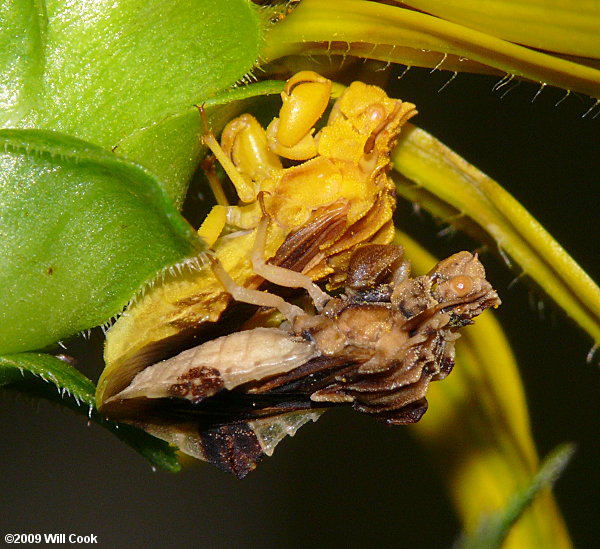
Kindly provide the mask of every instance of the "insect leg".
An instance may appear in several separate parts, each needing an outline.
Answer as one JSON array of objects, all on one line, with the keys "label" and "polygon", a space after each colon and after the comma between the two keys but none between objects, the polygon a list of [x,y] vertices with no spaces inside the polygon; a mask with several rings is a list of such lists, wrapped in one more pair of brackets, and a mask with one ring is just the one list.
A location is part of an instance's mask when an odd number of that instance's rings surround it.
[{"label": "insect leg", "polygon": [[269,221],[267,217],[263,217],[259,223],[256,230],[256,238],[251,258],[254,272],[264,278],[264,279],[281,286],[295,288],[302,288],[306,290],[313,301],[318,312],[321,312],[325,305],[331,298],[327,293],[322,290],[307,276],[301,273],[275,265],[267,264],[264,259],[264,252],[266,244],[267,229]]},{"label": "insect leg", "polygon": [[227,222],[227,207],[220,205],[215,205],[206,217],[198,230],[198,235],[206,242],[209,247],[212,247],[221,234]]},{"label": "insect leg", "polygon": [[229,203],[225,194],[223,187],[216,171],[215,161],[215,157],[209,155],[202,161],[201,166],[208,181],[211,189],[218,205],[223,206],[229,206]]},{"label": "insect leg", "polygon": [[213,133],[209,129],[205,111],[202,105],[198,107],[203,122],[204,132],[201,139],[204,144],[208,147],[219,162],[225,171],[235,187],[241,201],[247,203],[255,201],[256,194],[252,185],[246,180],[223,150],[221,146],[216,139]]},{"label": "insect leg", "polygon": [[211,254],[207,254],[212,264],[212,269],[216,277],[236,301],[252,304],[257,306],[272,307],[277,309],[291,322],[300,315],[307,314],[299,307],[289,303],[279,296],[263,291],[246,288],[237,284],[226,271],[216,257]]}]

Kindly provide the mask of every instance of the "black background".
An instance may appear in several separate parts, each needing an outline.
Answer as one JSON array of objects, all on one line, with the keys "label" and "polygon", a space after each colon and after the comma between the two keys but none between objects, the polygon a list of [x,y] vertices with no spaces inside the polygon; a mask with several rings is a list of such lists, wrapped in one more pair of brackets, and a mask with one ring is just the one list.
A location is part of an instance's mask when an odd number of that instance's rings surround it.
[{"label": "black background", "polygon": [[[31,402],[9,390],[1,391],[0,435],[3,444],[0,465],[0,532],[97,534],[102,547],[161,547],[165,546],[226,547],[449,547],[461,528],[446,498],[441,476],[410,434],[410,428],[388,428],[351,411],[330,411],[317,423],[304,427],[294,439],[284,440],[273,456],[242,482],[208,466],[191,464],[177,475],[153,471],[145,461],[109,433],[79,416],[45,401]],[[523,83],[501,98],[508,86],[495,93],[491,88],[500,78],[460,74],[443,91],[438,92],[451,73],[412,69],[398,82],[393,75],[390,94],[416,103],[421,114],[413,120],[506,187],[550,232],[597,281],[599,277],[598,241],[600,117],[581,117],[594,101],[573,94],[555,107],[565,92],[547,87],[531,102],[539,86]],[[508,287],[518,272],[509,272],[494,255],[485,254],[486,268],[504,303],[498,312],[516,352],[528,397],[534,434],[541,455],[562,441],[575,441],[580,449],[555,491],[576,546],[590,548],[596,541],[598,506],[598,369],[584,360],[592,345],[591,339],[546,300],[543,314],[531,302],[531,287],[524,281]],[[399,224],[418,236],[439,256],[473,245],[462,236],[436,237],[440,226],[407,205],[399,205]],[[96,380],[102,367],[98,353],[80,338],[68,343],[66,352],[80,357],[85,372]],[[103,335],[95,330],[91,342],[98,350]]]}]

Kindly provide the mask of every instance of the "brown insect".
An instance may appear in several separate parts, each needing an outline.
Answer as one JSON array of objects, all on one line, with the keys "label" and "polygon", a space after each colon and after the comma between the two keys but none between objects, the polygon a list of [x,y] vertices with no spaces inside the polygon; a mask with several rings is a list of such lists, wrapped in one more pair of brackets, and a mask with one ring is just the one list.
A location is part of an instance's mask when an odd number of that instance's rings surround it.
[{"label": "brown insect", "polygon": [[454,364],[454,343],[459,336],[456,331],[489,307],[497,307],[501,302],[485,276],[484,269],[476,256],[464,250],[438,263],[427,275],[412,278],[400,245],[367,244],[355,250],[350,260],[344,293],[334,298],[324,292],[305,275],[265,263],[263,252],[268,222],[266,217],[259,223],[252,261],[255,272],[273,284],[306,289],[317,309],[313,315],[273,294],[238,286],[214,258],[212,270],[236,300],[278,309],[287,319],[279,328],[262,327],[236,332],[205,343],[141,370],[126,387],[104,399],[101,411],[114,418],[145,417],[133,423],[179,446],[181,450],[244,478],[265,455],[270,455],[279,441],[311,419],[315,421],[325,407],[346,405],[392,425],[417,422],[427,409],[426,394],[429,382],[446,378]]}]

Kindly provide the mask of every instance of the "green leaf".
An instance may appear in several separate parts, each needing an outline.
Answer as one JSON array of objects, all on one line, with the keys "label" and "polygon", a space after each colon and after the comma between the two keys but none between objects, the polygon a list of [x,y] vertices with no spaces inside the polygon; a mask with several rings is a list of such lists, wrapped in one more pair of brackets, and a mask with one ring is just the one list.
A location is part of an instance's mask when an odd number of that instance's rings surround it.
[{"label": "green leaf", "polygon": [[[141,128],[118,142],[115,151],[122,156],[143,159],[144,167],[161,177],[165,182],[169,194],[175,198],[179,207],[183,199],[179,183],[186,181],[199,164],[201,154],[206,153],[206,148],[200,146],[200,137],[205,130],[196,105],[191,105],[186,109],[181,109],[178,113],[164,119],[149,127]],[[280,93],[284,84],[278,81],[265,81],[223,91],[202,102],[209,118],[212,131],[218,133],[226,123],[240,113],[246,104],[244,100],[259,96]],[[192,151],[187,157],[178,151]]]},{"label": "green leaf", "polygon": [[525,489],[515,495],[503,511],[482,521],[476,532],[468,536],[463,536],[453,548],[457,549],[499,549],[510,532],[512,527],[522,515],[525,510],[534,500],[543,489],[551,487],[561,475],[574,454],[575,449],[572,444],[565,444],[556,448],[546,457],[539,470]]},{"label": "green leaf", "polygon": [[[0,8],[0,124],[6,127],[34,127],[57,130],[109,149],[136,133],[136,139],[127,146],[117,147],[117,153],[153,169],[178,204],[182,201],[188,180],[195,167],[200,148],[197,118],[187,118],[177,128],[178,138],[173,139],[173,131],[161,135],[153,126],[181,114],[244,77],[256,63],[263,25],[259,10],[248,0],[84,0],[76,2],[64,0],[7,0]],[[152,162],[156,155],[164,161],[160,164]]]},{"label": "green leaf", "polygon": [[144,170],[88,143],[52,132],[39,130],[0,130],[0,195],[0,353],[9,353],[40,348],[72,334],[104,322],[122,310],[135,292],[164,268],[196,255],[204,248],[194,231],[179,214],[155,177]]},{"label": "green leaf", "polygon": [[547,294],[593,338],[596,343],[600,342],[600,289],[595,283],[523,206],[498,184],[426,132],[408,124],[392,156],[395,170],[403,176],[396,179],[399,194],[410,200],[417,201],[434,214],[450,215],[448,222],[461,221],[462,216],[469,218],[495,241],[501,254],[508,254],[526,275],[532,278]]},{"label": "green leaf", "polygon": [[[600,89],[600,70],[582,63],[547,54],[494,36],[489,32],[496,19],[492,17],[484,29],[479,30],[409,9],[362,0],[338,0],[334,2],[324,2],[320,0],[304,0],[294,12],[270,30],[266,37],[262,55],[267,60],[298,54],[355,56],[414,66],[430,67],[457,72],[482,72],[500,75],[507,78],[519,77],[547,85],[551,85],[597,97]],[[600,50],[597,46],[600,11],[591,8],[588,12],[587,28],[595,29],[590,33],[594,60],[600,55]],[[569,18],[564,18],[565,32],[569,37],[579,31],[579,3],[574,3],[568,12]],[[552,24],[546,20],[539,22],[538,34],[553,33]],[[507,17],[506,25],[512,28],[519,27],[518,17],[523,13],[515,8],[514,18]],[[538,13],[547,9],[541,6]]]},{"label": "green leaf", "polygon": [[95,422],[108,429],[142,455],[155,467],[174,472],[181,468],[176,456],[176,449],[164,442],[151,436],[140,430],[129,425],[112,422],[100,416],[95,410],[95,386],[91,381],[68,363],[50,355],[39,353],[23,353],[11,355],[0,356],[0,385],[20,391],[24,391],[28,394],[40,396],[59,403],[87,416]]}]

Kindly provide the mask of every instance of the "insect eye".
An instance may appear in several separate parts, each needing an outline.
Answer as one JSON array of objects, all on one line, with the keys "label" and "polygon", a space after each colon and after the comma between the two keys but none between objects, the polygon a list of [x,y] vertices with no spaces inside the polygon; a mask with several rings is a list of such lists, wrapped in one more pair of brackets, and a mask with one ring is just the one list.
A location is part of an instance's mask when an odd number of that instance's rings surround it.
[{"label": "insect eye", "polygon": [[449,282],[451,289],[455,293],[457,297],[463,297],[470,293],[473,288],[473,284],[472,280],[469,276],[463,275],[459,275],[452,278]]},{"label": "insect eye", "polygon": [[378,122],[383,121],[386,115],[385,110],[383,106],[379,104],[374,104],[368,107],[366,112],[369,119],[374,122]]}]

